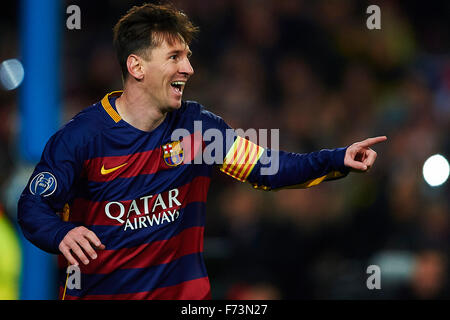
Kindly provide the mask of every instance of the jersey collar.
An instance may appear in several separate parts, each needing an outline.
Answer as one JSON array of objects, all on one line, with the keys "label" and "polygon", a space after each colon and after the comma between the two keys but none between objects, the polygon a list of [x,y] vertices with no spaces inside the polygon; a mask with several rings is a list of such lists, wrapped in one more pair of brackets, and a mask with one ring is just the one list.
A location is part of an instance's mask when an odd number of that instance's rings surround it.
[{"label": "jersey collar", "polygon": [[109,97],[115,96],[119,96],[124,92],[121,90],[119,91],[114,91],[105,95],[103,99],[101,100],[101,104],[102,106],[108,114],[116,123],[120,121],[122,119],[120,115],[117,112],[111,105],[109,101]]}]

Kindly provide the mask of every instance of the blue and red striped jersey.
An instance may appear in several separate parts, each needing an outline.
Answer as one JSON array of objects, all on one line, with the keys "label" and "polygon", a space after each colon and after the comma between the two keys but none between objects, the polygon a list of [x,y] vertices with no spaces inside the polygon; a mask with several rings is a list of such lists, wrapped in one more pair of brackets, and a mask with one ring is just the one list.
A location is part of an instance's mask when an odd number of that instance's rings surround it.
[{"label": "blue and red striped jersey", "polygon": [[[58,259],[59,271],[60,298],[73,299],[211,299],[209,281],[203,257],[203,242],[207,195],[213,166],[218,164],[221,171],[241,181],[248,181],[256,188],[268,190],[290,187],[309,187],[324,181],[342,177],[349,173],[343,163],[345,148],[302,154],[279,152],[279,169],[272,175],[260,175],[261,169],[273,152],[237,135],[222,119],[195,102],[184,101],[179,109],[167,114],[163,122],[153,131],[145,132],[133,127],[122,119],[115,109],[115,100],[121,92],[114,92],[107,95],[99,102],[82,111],[50,138],[36,167],[20,198],[18,206],[18,219],[26,238],[46,252],[59,253],[58,246],[68,231],[77,226],[83,225],[94,232],[107,248],[97,251],[98,257],[87,265],[80,264],[81,287],[71,289],[67,287],[67,260],[60,254]],[[219,143],[224,149],[223,155],[218,154],[221,164],[194,160],[214,142],[204,137],[207,129],[218,129],[227,139]],[[183,134],[179,139],[173,139],[173,134],[179,128]]]}]

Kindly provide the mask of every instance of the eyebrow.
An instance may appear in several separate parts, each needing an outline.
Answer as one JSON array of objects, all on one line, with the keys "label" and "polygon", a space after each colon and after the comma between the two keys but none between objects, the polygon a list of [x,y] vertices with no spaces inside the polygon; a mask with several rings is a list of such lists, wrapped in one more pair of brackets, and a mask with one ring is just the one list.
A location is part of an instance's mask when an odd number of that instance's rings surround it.
[{"label": "eyebrow", "polygon": [[[169,52],[168,55],[179,54],[184,52],[186,50],[173,50]],[[187,50],[187,55],[188,57],[192,56],[192,52],[191,50]]]}]

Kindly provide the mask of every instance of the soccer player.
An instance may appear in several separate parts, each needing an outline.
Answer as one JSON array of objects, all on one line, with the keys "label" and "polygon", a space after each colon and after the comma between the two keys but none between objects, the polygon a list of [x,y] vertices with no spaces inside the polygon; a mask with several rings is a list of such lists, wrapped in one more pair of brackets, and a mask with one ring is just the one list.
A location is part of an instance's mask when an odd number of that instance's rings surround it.
[{"label": "soccer player", "polygon": [[[59,254],[60,299],[210,299],[210,286],[202,254],[205,217],[205,204],[212,170],[217,164],[221,171],[241,181],[247,181],[256,188],[268,190],[290,187],[306,188],[328,180],[344,177],[352,170],[365,172],[373,165],[376,155],[371,146],[386,139],[382,137],[371,138],[344,148],[300,154],[266,149],[238,135],[218,116],[208,111],[199,103],[181,100],[187,82],[194,72],[189,60],[191,53],[189,45],[197,31],[186,15],[169,5],[145,5],[133,8],[114,26],[114,44],[123,74],[124,90],[106,94],[99,102],[83,110],[50,138],[36,167],[18,202],[18,219],[26,238],[45,251]],[[195,161],[214,143],[205,137],[208,130],[224,137],[212,154],[221,161]],[[82,280],[79,287],[68,286],[67,265],[79,265]],[[264,169],[275,159],[276,154],[279,164],[271,174],[263,174]],[[174,140],[172,135],[178,130],[186,134]]]}]

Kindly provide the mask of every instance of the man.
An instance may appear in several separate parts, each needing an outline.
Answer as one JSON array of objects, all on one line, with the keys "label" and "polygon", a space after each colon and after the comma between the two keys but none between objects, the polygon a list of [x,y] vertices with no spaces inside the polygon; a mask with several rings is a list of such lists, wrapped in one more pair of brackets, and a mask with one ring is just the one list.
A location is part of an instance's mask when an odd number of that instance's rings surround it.
[{"label": "man", "polygon": [[[302,154],[271,151],[235,134],[221,118],[207,111],[199,103],[182,101],[182,94],[187,82],[194,72],[189,60],[190,53],[189,44],[197,30],[185,15],[171,6],[146,4],[140,7],[133,7],[114,27],[114,43],[122,70],[124,83],[124,91],[109,93],[100,101],[77,115],[50,139],[19,201],[19,221],[26,238],[47,252],[59,253],[60,279],[60,297],[66,299],[210,299],[210,286],[202,254],[206,196],[214,163],[194,161],[213,143],[204,137],[207,130],[216,130],[228,138],[220,142],[223,154],[218,149],[214,154],[221,171],[241,181],[248,181],[256,188],[267,190],[289,187],[309,187],[323,181],[339,178],[348,174],[349,170],[366,171],[373,165],[377,154],[369,147],[387,138],[383,137],[372,138],[345,148]],[[79,265],[82,279],[80,289],[67,286],[66,264]],[[279,160],[278,170],[269,174],[262,174],[264,168],[274,157],[275,153]],[[179,129],[186,133],[179,140],[173,139],[173,133]],[[62,221],[54,212],[62,212]]]}]

